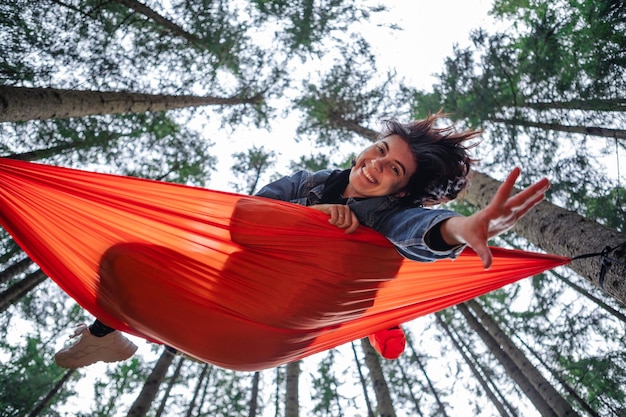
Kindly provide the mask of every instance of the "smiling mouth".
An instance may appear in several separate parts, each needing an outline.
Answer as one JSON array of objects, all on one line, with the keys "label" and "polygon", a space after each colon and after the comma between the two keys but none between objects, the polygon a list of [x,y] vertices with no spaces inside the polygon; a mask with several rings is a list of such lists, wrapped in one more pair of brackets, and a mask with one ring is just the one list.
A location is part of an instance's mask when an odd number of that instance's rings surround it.
[{"label": "smiling mouth", "polygon": [[369,182],[373,184],[377,184],[377,182],[369,173],[366,167],[364,165],[361,169],[361,171],[363,175]]}]

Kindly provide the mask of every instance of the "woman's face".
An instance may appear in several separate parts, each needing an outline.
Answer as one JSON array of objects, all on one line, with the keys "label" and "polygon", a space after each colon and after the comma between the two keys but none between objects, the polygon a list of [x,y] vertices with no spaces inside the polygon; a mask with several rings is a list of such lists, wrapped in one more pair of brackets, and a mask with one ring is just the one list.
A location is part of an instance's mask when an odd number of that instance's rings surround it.
[{"label": "woman's face", "polygon": [[364,150],[358,157],[350,172],[349,183],[344,193],[344,197],[376,197],[389,195],[402,196],[411,176],[417,171],[417,165],[410,150],[408,143],[398,135],[392,135],[376,142]]}]

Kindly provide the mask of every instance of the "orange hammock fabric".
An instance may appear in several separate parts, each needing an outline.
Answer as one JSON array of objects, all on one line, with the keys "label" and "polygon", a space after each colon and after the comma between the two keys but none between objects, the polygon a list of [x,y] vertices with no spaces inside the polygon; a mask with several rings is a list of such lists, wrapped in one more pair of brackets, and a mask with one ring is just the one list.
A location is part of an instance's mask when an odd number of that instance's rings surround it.
[{"label": "orange hammock fabric", "polygon": [[256,370],[276,366],[320,352],[481,295],[518,280],[570,262],[564,257],[493,248],[495,262],[487,272],[476,255],[467,249],[455,260],[420,263],[403,259],[383,236],[363,226],[350,236],[327,222],[327,216],[313,209],[277,201],[173,184],[0,159],[0,222],[36,264],[79,304],[110,326],[173,347],[199,359],[235,370]]}]

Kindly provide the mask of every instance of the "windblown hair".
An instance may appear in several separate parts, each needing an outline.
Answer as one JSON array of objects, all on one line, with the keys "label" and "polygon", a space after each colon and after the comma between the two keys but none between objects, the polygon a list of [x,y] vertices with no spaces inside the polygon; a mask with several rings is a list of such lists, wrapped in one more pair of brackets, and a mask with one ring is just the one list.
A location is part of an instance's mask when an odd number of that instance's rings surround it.
[{"label": "windblown hair", "polygon": [[473,139],[480,135],[481,131],[477,130],[455,131],[454,125],[443,127],[436,127],[435,123],[446,115],[439,112],[422,120],[414,121],[404,124],[394,120],[384,120],[379,139],[394,135],[400,136],[408,143],[417,164],[417,171],[410,179],[406,189],[407,195],[402,199],[408,203],[424,205],[434,205],[453,200],[469,185],[469,175],[472,164],[476,162],[469,155],[469,150],[478,144],[466,144],[466,141]]}]

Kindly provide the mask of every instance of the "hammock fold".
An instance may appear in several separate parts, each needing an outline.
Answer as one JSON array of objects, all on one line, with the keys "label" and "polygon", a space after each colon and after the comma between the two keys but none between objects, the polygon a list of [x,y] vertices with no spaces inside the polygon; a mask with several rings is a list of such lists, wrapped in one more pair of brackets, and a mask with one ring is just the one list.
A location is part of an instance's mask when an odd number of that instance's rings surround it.
[{"label": "hammock fold", "polygon": [[485,272],[477,255],[467,248],[456,260],[419,263],[402,258],[382,235],[363,226],[350,236],[327,222],[327,216],[316,210],[284,202],[162,182],[0,159],[0,223],[39,267],[83,307],[109,326],[177,349],[203,361],[236,370],[259,370],[297,360],[465,301],[570,261],[566,257],[494,248],[493,266]]}]

